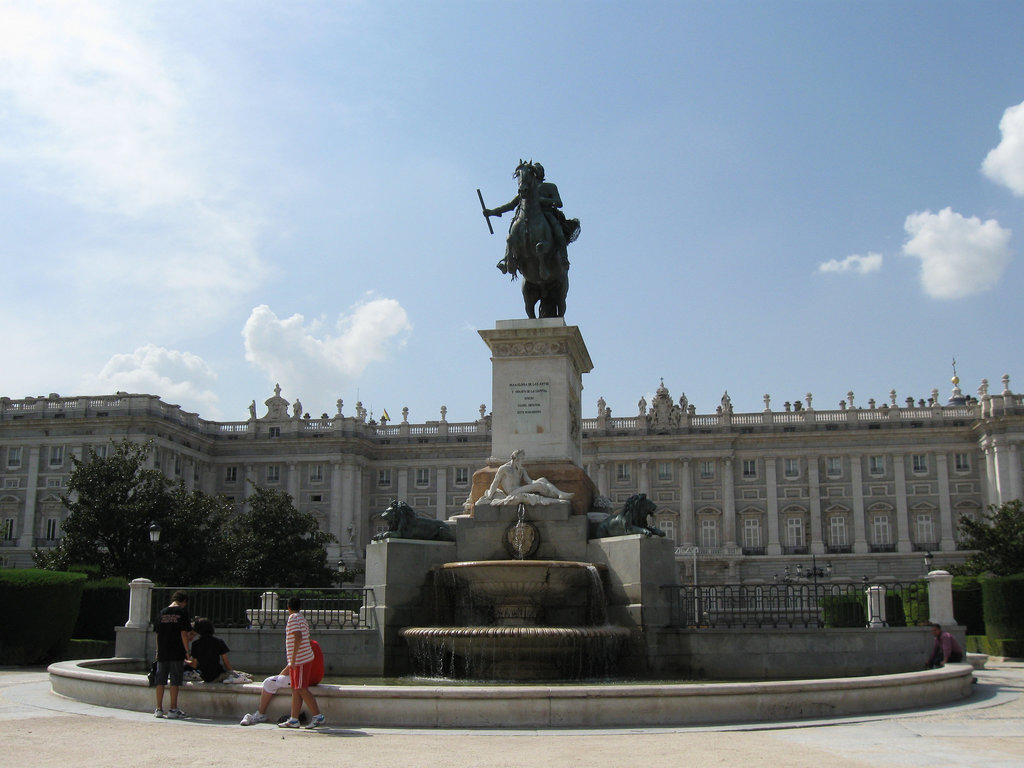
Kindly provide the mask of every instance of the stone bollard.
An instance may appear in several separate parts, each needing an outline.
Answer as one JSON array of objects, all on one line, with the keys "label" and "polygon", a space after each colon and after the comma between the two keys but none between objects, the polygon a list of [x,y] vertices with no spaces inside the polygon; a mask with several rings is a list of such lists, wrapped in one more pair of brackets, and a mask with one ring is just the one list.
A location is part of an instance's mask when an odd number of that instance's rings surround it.
[{"label": "stone bollard", "polygon": [[145,578],[136,578],[130,584],[129,609],[129,619],[123,627],[116,627],[115,655],[119,657],[144,659],[151,658],[149,651],[151,606],[153,582]]},{"label": "stone bollard", "polygon": [[933,570],[927,575],[928,585],[929,611],[929,621],[944,626],[952,626],[957,624],[953,611],[952,582],[953,577],[949,572],[942,570]]},{"label": "stone bollard", "polygon": [[886,607],[885,603],[886,589],[884,586],[870,586],[866,589],[869,625],[870,628],[879,628],[887,626],[886,615]]},{"label": "stone bollard", "polygon": [[148,630],[150,621],[153,582],[145,578],[136,578],[130,584],[130,593],[129,616],[125,626],[132,629],[139,629]]},{"label": "stone bollard", "polygon": [[271,591],[261,593],[261,611],[265,613],[276,611],[279,609],[279,597],[278,593]]}]

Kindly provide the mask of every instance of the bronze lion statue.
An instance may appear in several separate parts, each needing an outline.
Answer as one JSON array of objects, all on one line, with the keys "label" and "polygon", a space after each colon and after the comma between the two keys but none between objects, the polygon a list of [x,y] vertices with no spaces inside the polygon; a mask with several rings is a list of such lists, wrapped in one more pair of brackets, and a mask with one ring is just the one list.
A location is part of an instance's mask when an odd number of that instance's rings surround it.
[{"label": "bronze lion statue", "polygon": [[387,522],[388,530],[374,536],[372,540],[399,539],[430,540],[455,542],[455,536],[450,526],[443,521],[420,516],[404,501],[394,499],[381,515],[381,519]]},{"label": "bronze lion statue", "polygon": [[646,494],[640,493],[632,496],[627,500],[622,511],[607,518],[598,525],[596,538],[600,538],[636,534],[642,534],[648,536],[666,536],[665,532],[654,526],[646,524],[648,517],[656,512],[656,504],[647,498]]}]

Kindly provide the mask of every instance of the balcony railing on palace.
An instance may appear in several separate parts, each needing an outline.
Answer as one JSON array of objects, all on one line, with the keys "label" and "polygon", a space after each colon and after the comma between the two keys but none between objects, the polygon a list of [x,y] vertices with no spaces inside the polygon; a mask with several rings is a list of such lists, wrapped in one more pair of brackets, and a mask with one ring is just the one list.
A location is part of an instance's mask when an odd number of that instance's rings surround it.
[{"label": "balcony railing on palace", "polygon": [[666,587],[676,592],[673,602],[673,626],[693,628],[830,628],[876,626],[903,627],[927,623],[929,614],[927,583],[922,580],[908,583],[863,584],[805,583],[750,585],[731,585]]},{"label": "balcony railing on palace", "polygon": [[[182,589],[189,595],[188,610],[192,617],[204,617],[210,619],[216,628],[283,629],[287,620],[287,599],[296,595],[302,598],[302,613],[312,630],[371,629],[375,626],[373,589],[363,587],[350,587],[317,589],[204,587]],[[170,603],[175,587],[157,587],[152,590],[151,621],[155,623],[160,611]]]}]

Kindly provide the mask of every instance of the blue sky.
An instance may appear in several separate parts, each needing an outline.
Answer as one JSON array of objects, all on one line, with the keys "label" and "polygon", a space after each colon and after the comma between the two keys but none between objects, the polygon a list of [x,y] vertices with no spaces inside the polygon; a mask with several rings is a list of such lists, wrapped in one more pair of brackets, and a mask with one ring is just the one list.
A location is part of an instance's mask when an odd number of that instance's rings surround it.
[{"label": "blue sky", "polygon": [[490,361],[476,330],[524,315],[518,286],[496,271],[508,215],[488,235],[475,192],[495,207],[515,194],[512,172],[520,158],[542,162],[583,233],[572,247],[567,322],[580,327],[596,368],[584,378],[584,416],[594,416],[599,396],[619,415],[631,415],[660,382],[708,413],[728,389],[736,411],[754,411],[813,393],[815,408],[836,407],[850,389],[861,406],[870,398],[948,396],[954,355],[965,392],[1009,373],[1012,387],[1024,388],[1021,242],[1024,237],[1024,18],[1018,2],[294,2],[0,2],[0,253],[5,289],[0,311],[0,395],[150,392],[214,420],[243,420],[250,400],[266,400],[276,381],[313,416],[356,405],[421,423],[447,405],[449,421],[471,421],[490,400]]}]

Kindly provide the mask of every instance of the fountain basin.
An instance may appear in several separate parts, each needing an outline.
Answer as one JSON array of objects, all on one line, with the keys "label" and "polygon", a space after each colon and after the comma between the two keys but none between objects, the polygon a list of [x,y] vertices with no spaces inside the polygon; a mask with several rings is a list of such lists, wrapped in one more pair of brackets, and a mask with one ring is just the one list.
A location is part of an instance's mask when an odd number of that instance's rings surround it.
[{"label": "fountain basin", "polygon": [[[316,686],[313,690],[330,724],[342,723],[346,727],[459,728],[676,727],[702,724],[771,722],[807,718],[844,716],[936,706],[962,700],[972,694],[973,670],[970,664],[950,664],[936,670],[863,677],[752,683],[486,686]],[[146,666],[142,659],[101,659],[55,663],[48,668],[53,693],[76,700],[108,707],[146,712],[153,710],[153,694],[143,673],[116,672]],[[239,685],[182,686],[180,705],[195,718],[212,718],[233,721],[256,708],[260,694],[259,684]],[[273,720],[287,711],[290,699],[284,694],[273,697],[268,712]]]},{"label": "fountain basin", "polygon": [[427,676],[505,681],[556,680],[574,680],[610,677],[631,634],[628,628],[611,626],[591,627],[545,627],[490,626],[486,627],[413,627],[402,629],[399,634],[408,642],[416,668]]}]

